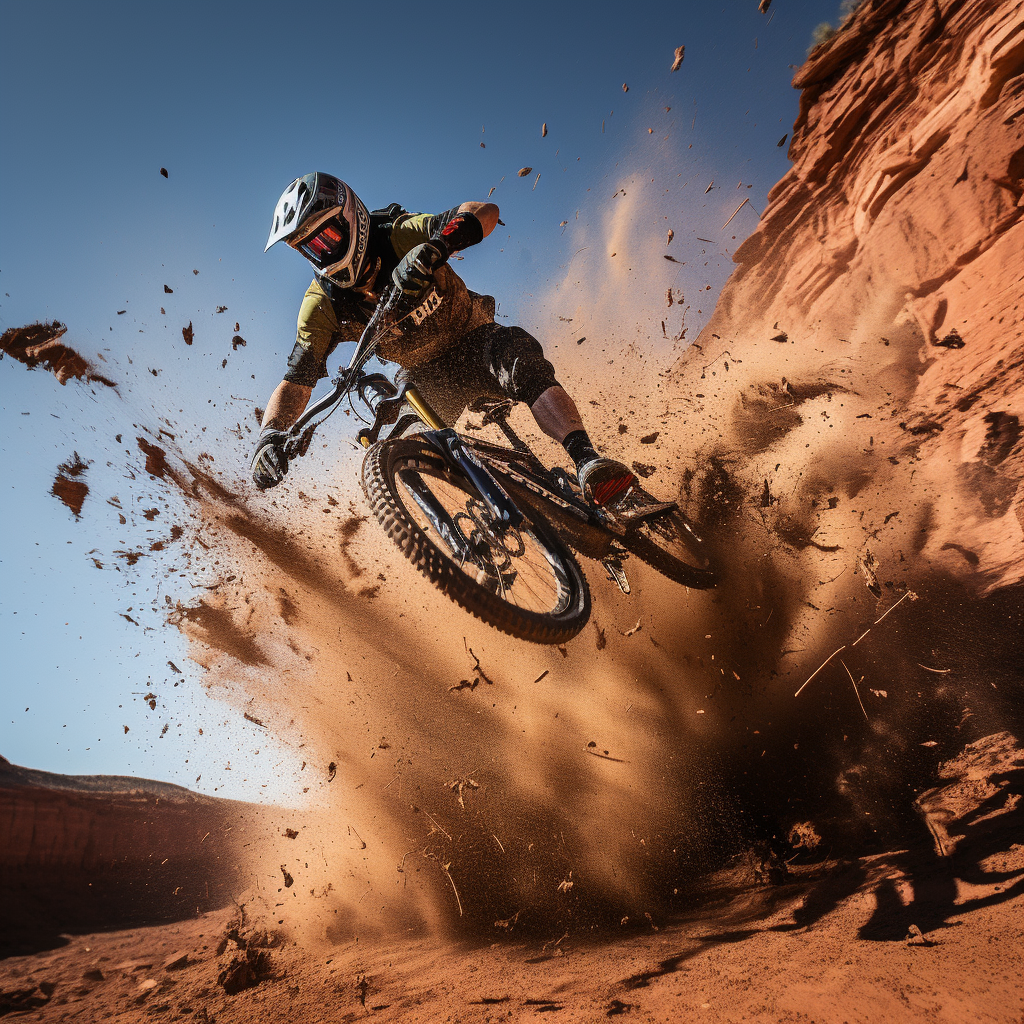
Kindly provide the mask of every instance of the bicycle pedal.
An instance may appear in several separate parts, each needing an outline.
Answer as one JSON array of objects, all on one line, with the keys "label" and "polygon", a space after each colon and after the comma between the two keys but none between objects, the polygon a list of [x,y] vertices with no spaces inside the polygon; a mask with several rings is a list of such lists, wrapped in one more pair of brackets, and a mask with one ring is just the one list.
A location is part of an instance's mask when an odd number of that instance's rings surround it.
[{"label": "bicycle pedal", "polygon": [[616,511],[617,518],[628,530],[635,527],[641,523],[661,515],[667,512],[677,510],[679,505],[675,502],[661,502],[659,503],[643,503],[624,511]]},{"label": "bicycle pedal", "polygon": [[622,565],[621,560],[617,557],[602,559],[602,563],[608,574],[608,579],[616,583],[622,593],[628,595],[630,592],[630,586]]}]

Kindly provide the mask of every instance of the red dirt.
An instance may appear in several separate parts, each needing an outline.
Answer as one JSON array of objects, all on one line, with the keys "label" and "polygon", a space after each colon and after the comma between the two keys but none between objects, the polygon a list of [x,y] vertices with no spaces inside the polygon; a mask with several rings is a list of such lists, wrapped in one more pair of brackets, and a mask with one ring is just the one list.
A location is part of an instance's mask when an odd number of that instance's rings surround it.
[{"label": "red dirt", "polygon": [[73,348],[60,341],[68,329],[65,325],[57,321],[50,323],[40,322],[23,327],[7,329],[0,337],[0,352],[8,354],[31,368],[41,366],[53,373],[62,385],[73,379],[83,379],[87,381],[100,383],[112,388],[116,386],[112,381],[97,373],[94,366]]},{"label": "red dirt", "polygon": [[[383,539],[323,496],[356,473],[344,451],[318,477],[307,462],[271,497],[235,492],[192,463],[180,445],[138,439],[149,473],[190,500],[194,556],[219,574],[201,605],[174,613],[211,688],[305,757],[297,780],[311,807],[247,852],[249,933],[280,932],[280,938],[216,947],[231,923],[221,914],[165,927],[75,938],[59,954],[5,960],[0,987],[57,1018],[256,1020],[498,1020],[556,1011],[561,1019],[827,1021],[938,1020],[1019,1024],[1024,868],[1021,635],[1024,630],[1024,453],[1021,398],[1024,18],[1019,4],[947,0],[879,0],[867,4],[797,72],[802,108],[792,135],[793,168],[774,189],[760,227],[744,244],[712,320],[665,380],[631,411],[656,493],[675,494],[707,532],[728,585],[710,593],[684,592],[630,562],[631,598],[605,588],[596,596],[594,627],[561,651],[516,645],[464,615],[431,590]],[[255,970],[259,983],[229,997],[218,979],[243,981]],[[167,971],[153,953],[157,942],[186,962]],[[121,958],[143,959],[147,988]],[[916,928],[930,944],[905,945]]]},{"label": "red dirt", "polygon": [[89,492],[89,487],[82,477],[88,467],[88,463],[82,461],[76,451],[71,460],[60,465],[52,486],[51,493],[64,503],[73,513],[77,519],[81,517],[81,512],[85,499]]}]

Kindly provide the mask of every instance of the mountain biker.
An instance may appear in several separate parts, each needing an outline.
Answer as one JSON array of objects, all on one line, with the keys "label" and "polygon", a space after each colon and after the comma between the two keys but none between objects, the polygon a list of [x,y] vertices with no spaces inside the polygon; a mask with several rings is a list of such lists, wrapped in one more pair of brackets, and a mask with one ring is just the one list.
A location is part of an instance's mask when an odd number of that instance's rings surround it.
[{"label": "mountain biker", "polygon": [[284,447],[289,430],[307,406],[314,385],[327,374],[326,359],[341,341],[357,341],[387,284],[393,282],[400,291],[401,312],[411,315],[383,338],[376,353],[382,359],[396,362],[447,424],[452,425],[468,402],[482,394],[527,402],[541,430],[562,445],[573,460],[584,495],[597,506],[615,505],[638,482],[624,463],[599,455],[586,432],[575,403],[558,382],[539,342],[520,327],[495,324],[495,299],[472,292],[446,262],[452,254],[482,241],[498,224],[499,207],[487,202],[466,202],[439,215],[410,214],[397,204],[370,213],[345,181],[318,171],[294,180],[279,198],[266,248],[284,240],[312,264],[315,274],[299,310],[296,341],[283,379],[268,402],[251,465],[253,481],[260,490],[280,484],[289,466]]}]

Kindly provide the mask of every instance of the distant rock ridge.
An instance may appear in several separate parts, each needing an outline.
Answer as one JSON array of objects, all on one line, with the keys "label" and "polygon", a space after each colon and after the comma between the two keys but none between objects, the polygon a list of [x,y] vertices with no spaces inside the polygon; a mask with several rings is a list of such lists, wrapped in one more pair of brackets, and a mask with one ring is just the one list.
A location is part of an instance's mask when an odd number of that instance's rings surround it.
[{"label": "distant rock ridge", "polygon": [[147,797],[190,803],[222,804],[231,802],[200,794],[178,785],[157,781],[126,776],[106,775],[66,775],[21,767],[0,756],[0,789],[16,789],[28,787],[50,791],[110,796],[128,796]]},{"label": "distant rock ridge", "polygon": [[120,776],[69,776],[19,767],[0,757],[0,867],[6,869],[80,869],[91,873],[170,861],[180,865],[201,861],[212,875],[214,865],[235,865],[236,838],[254,809],[250,804],[204,796],[172,784]]}]

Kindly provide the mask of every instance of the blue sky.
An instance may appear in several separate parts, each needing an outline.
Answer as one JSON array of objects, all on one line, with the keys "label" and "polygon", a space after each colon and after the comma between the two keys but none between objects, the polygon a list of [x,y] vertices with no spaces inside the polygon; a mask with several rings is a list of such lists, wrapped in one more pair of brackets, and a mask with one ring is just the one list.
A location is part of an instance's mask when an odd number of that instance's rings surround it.
[{"label": "blue sky", "polygon": [[[128,486],[118,475],[114,435],[165,415],[222,434],[238,421],[230,397],[261,403],[278,379],[293,339],[296,308],[310,275],[304,261],[285,247],[262,253],[278,193],[296,176],[316,168],[344,176],[371,208],[397,200],[410,209],[436,211],[493,192],[506,224],[459,268],[472,288],[497,295],[504,311],[545,336],[534,298],[557,279],[586,231],[606,218],[612,194],[624,179],[653,177],[658,200],[635,208],[659,236],[669,216],[679,259],[716,239],[715,257],[702,272],[713,289],[702,305],[704,320],[731,267],[728,254],[757,221],[747,208],[723,234],[720,224],[743,195],[760,211],[768,190],[787,170],[786,148],[775,145],[791,129],[799,97],[789,84],[817,23],[838,18],[836,1],[776,0],[769,15],[758,13],[756,0],[623,4],[286,5],[262,3],[84,4],[6,1],[0,4],[0,189],[5,217],[0,240],[0,328],[56,317],[69,325],[69,339],[91,358],[103,352],[122,395],[94,395],[4,360],[0,365],[0,426],[6,471],[0,503],[4,587],[0,593],[0,637],[7,667],[0,697],[0,754],[18,763],[59,772],[140,774],[234,795],[257,796],[267,780],[225,778],[216,765],[266,739],[201,691],[177,633],[152,613],[145,637],[123,617],[168,592],[187,600],[191,584],[164,564],[148,578],[95,569],[88,553],[127,543],[104,498]],[[56,467],[76,449],[88,460],[92,493],[78,522],[49,492]],[[159,720],[139,700],[153,685],[174,692],[174,709]],[[235,353],[228,344],[236,321],[249,344]],[[179,331],[193,321],[197,344],[185,350]],[[668,72],[677,45],[687,47],[681,70]],[[201,726],[208,736],[201,748],[189,737]],[[167,674],[167,659],[186,669],[182,677]],[[160,738],[158,721],[178,723]]]}]

